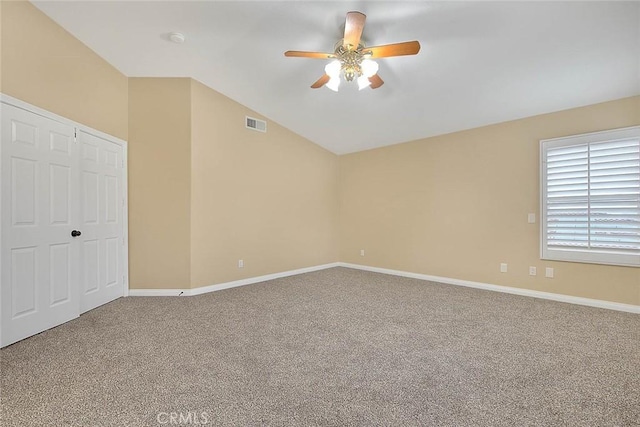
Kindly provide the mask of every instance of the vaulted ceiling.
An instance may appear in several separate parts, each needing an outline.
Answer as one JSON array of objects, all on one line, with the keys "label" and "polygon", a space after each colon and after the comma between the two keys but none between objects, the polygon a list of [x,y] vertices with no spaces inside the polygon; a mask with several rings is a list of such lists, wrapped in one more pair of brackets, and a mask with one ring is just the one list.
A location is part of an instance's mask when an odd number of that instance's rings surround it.
[{"label": "vaulted ceiling", "polygon": [[[640,94],[640,2],[520,2],[244,1],[146,1],[35,1],[35,5],[128,77],[191,77],[335,153],[342,154]],[[419,55],[379,59],[379,73],[386,83],[378,89],[358,91],[356,83],[342,84],[338,93],[325,88],[314,90],[308,87],[323,74],[326,60],[283,57],[286,50],[330,51],[343,34],[345,13],[354,9],[368,15],[362,39],[369,46],[417,39],[423,47]],[[169,43],[167,34],[177,30],[187,37],[183,45]]]}]

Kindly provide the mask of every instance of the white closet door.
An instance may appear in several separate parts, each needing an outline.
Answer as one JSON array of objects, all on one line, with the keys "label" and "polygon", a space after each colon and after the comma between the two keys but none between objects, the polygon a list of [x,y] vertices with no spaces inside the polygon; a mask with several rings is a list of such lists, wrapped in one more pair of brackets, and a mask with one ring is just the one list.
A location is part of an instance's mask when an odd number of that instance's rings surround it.
[{"label": "white closet door", "polygon": [[2,104],[1,196],[2,214],[0,223],[2,238],[0,247],[1,283],[0,289],[1,305],[1,345],[8,345],[79,316],[79,298],[77,262],[80,243],[70,235],[77,220],[78,149],[75,143],[73,127],[9,105]]},{"label": "white closet door", "polygon": [[80,228],[82,235],[78,237],[81,244],[79,268],[80,272],[81,292],[80,311],[84,312],[123,296],[125,284],[124,257],[124,234],[123,221],[124,201],[124,155],[122,146],[80,130],[78,137],[80,152]]}]

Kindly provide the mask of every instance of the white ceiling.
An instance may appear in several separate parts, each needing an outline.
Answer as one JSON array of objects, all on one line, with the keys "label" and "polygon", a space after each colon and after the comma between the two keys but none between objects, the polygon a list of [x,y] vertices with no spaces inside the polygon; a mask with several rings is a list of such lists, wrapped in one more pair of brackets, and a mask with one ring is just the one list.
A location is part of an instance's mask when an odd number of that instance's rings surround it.
[{"label": "white ceiling", "polygon": [[[38,1],[34,4],[127,76],[192,77],[274,121],[333,152],[343,154],[534,115],[640,94],[640,2],[511,2],[251,1],[166,2]],[[370,46],[418,39],[423,48],[417,56],[380,59],[379,75],[386,81],[380,89],[358,91],[356,83],[342,84],[338,94],[324,88],[313,90],[308,87],[324,73],[325,60],[283,57],[284,50],[331,51],[343,32],[346,11],[357,10],[368,15],[362,39]],[[167,42],[167,32],[182,31],[188,40],[182,46]]]}]

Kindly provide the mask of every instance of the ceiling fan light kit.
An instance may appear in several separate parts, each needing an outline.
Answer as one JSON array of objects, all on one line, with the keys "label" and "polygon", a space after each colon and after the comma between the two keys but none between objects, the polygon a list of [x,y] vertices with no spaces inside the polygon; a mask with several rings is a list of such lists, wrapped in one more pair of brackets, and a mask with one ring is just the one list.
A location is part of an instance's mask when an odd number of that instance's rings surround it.
[{"label": "ceiling fan light kit", "polygon": [[286,57],[301,57],[321,59],[334,59],[325,66],[325,74],[312,85],[314,89],[325,86],[334,91],[338,91],[341,73],[348,83],[356,79],[359,90],[369,87],[376,89],[385,83],[377,74],[379,65],[370,58],[377,58],[417,54],[421,48],[418,41],[405,42],[366,48],[361,42],[361,38],[366,16],[359,12],[348,12],[346,18],[344,38],[336,44],[334,53],[291,51],[284,52]]}]

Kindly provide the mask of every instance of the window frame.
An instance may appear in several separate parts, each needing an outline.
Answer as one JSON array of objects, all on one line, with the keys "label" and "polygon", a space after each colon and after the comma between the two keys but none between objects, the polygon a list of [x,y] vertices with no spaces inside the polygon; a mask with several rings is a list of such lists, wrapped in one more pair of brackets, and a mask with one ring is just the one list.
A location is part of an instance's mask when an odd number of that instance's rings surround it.
[{"label": "window frame", "polygon": [[556,148],[576,145],[597,143],[629,138],[640,138],[640,126],[629,127],[555,138],[540,140],[539,176],[540,182],[540,258],[543,260],[587,263],[634,267],[640,267],[640,254],[618,253],[610,251],[600,251],[592,249],[567,248],[563,249],[547,247],[547,230],[548,226],[546,201],[547,197],[546,154],[549,148]]}]

